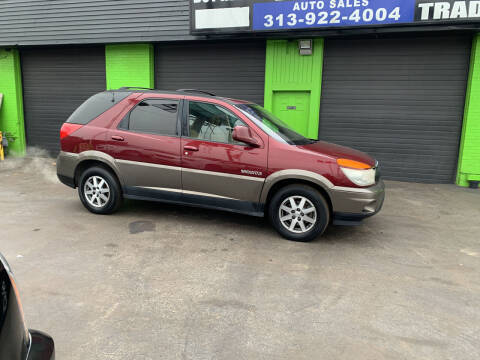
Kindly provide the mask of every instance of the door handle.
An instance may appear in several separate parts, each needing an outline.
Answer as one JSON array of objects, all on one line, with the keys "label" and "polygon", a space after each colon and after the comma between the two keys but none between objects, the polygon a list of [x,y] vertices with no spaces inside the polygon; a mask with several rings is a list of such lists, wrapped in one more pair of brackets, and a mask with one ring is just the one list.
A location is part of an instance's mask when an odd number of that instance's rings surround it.
[{"label": "door handle", "polygon": [[200,150],[196,147],[194,146],[190,146],[186,145],[188,146],[184,146],[184,150],[187,151],[193,151],[195,152]]},{"label": "door handle", "polygon": [[112,140],[119,141],[124,141],[124,138],[122,136],[118,136],[114,135],[110,138],[112,138]]}]

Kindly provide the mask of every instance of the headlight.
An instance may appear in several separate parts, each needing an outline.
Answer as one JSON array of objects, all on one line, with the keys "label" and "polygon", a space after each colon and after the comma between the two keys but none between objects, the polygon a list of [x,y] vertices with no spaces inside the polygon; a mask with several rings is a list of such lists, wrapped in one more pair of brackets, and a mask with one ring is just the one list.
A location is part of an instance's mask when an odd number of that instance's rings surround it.
[{"label": "headlight", "polygon": [[348,179],[358,186],[367,186],[374,185],[375,183],[375,170],[373,169],[364,170],[360,170],[345,168],[341,167],[341,169]]},{"label": "headlight", "polygon": [[337,162],[340,168],[345,175],[350,181],[359,186],[370,186],[375,184],[376,169],[371,167],[370,165],[364,163],[346,159],[338,159]]}]

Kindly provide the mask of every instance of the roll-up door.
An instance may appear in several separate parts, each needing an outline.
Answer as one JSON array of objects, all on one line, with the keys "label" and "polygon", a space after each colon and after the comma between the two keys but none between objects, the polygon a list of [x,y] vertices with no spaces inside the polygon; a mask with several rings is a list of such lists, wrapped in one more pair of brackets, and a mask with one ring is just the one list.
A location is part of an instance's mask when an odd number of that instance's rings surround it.
[{"label": "roll-up door", "polygon": [[198,89],[212,92],[219,96],[235,98],[251,101],[263,105],[264,92],[265,60],[266,45],[264,41],[256,42],[249,42],[233,41],[228,43],[220,42],[212,43],[208,42],[174,45],[156,45],[156,88],[166,90],[189,89]]},{"label": "roll-up door", "polygon": [[450,183],[454,181],[462,123],[471,44],[471,36],[443,36],[420,38],[351,40],[339,39],[326,39],[319,132],[320,139],[352,147],[367,152],[379,160],[385,178],[394,180],[439,183]]},{"label": "roll-up door", "polygon": [[76,108],[92,95],[105,90],[106,85],[105,72],[105,55],[104,47],[82,47],[34,48],[21,50],[21,57],[23,84],[25,122],[26,126],[27,145],[45,149],[53,155],[59,152],[59,131],[61,126]]}]

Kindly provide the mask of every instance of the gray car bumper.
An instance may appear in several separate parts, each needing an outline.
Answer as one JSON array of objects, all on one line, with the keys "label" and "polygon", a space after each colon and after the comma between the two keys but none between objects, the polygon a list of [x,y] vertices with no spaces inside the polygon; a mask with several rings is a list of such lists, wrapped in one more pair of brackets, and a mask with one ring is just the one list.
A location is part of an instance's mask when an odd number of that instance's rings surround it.
[{"label": "gray car bumper", "polygon": [[62,183],[68,186],[75,188],[75,183],[74,179],[75,175],[75,171],[78,161],[79,156],[76,154],[64,152],[60,152],[59,156],[58,154],[56,165],[57,165],[57,176]]},{"label": "gray car bumper", "polygon": [[365,218],[373,216],[380,211],[383,205],[385,197],[385,187],[384,183],[381,179],[376,185],[368,188],[355,188],[335,187],[331,188],[333,212],[333,223],[337,225],[355,225]]},{"label": "gray car bumper", "polygon": [[55,348],[53,339],[48,335],[42,332],[34,330],[30,330],[31,339],[31,343],[28,355],[27,360],[55,360]]}]

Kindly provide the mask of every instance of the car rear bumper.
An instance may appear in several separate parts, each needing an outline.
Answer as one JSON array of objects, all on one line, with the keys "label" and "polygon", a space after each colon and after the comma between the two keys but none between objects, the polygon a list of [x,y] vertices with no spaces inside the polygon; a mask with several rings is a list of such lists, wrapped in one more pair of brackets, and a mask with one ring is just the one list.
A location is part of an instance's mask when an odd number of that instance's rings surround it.
[{"label": "car rear bumper", "polygon": [[72,188],[76,188],[75,182],[73,178],[62,175],[61,175],[57,173],[57,176],[60,182]]},{"label": "car rear bumper", "polygon": [[379,180],[377,184],[368,188],[356,188],[334,187],[331,190],[331,195],[333,210],[333,223],[336,225],[356,225],[366,218],[377,214],[381,209],[383,205],[385,197],[385,186],[383,181]]},{"label": "car rear bumper", "polygon": [[55,360],[55,355],[54,342],[52,338],[46,334],[42,332],[34,330],[30,330],[31,338],[31,343],[28,355],[27,360]]},{"label": "car rear bumper", "polygon": [[60,181],[64,184],[71,187],[75,187],[74,177],[75,173],[75,169],[78,162],[78,154],[68,153],[63,151],[58,155],[56,165],[57,163],[57,176]]}]

